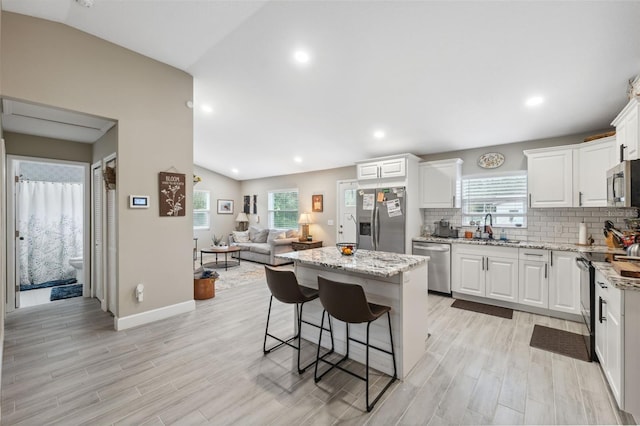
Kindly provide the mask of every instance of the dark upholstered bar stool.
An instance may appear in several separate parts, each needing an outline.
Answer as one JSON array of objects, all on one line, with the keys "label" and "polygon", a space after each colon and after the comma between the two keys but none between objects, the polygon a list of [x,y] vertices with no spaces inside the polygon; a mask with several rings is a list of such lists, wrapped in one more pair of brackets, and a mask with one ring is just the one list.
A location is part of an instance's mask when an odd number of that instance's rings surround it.
[{"label": "dark upholstered bar stool", "polygon": [[[331,350],[322,356],[323,357],[333,352],[333,336],[330,323],[328,328],[302,320],[302,313],[304,304],[318,298],[318,290],[299,285],[293,271],[287,270],[278,270],[265,266],[266,280],[271,293],[263,349],[264,355],[284,345],[287,345],[297,350],[297,363],[298,373],[302,374],[307,368],[316,363],[316,359],[303,367],[300,366],[301,332],[302,322],[320,329],[319,331],[321,336],[323,330],[329,331],[331,338]],[[269,333],[269,323],[272,304],[274,296],[279,301],[283,303],[296,305],[297,329],[297,333],[291,338],[284,340]],[[270,337],[280,342],[267,350],[267,337]],[[295,339],[299,340],[297,346],[291,343]]]},{"label": "dark upholstered bar stool", "polygon": [[[322,335],[319,340],[314,377],[316,382],[335,367],[355,377],[365,381],[366,391],[366,407],[368,412],[372,410],[374,406],[383,394],[397,378],[397,371],[394,351],[390,315],[390,307],[367,302],[363,289],[360,285],[343,283],[329,280],[318,275],[319,296],[324,309],[321,322],[321,328],[324,324],[325,311],[329,316],[329,320],[333,317],[346,323],[346,355],[335,363],[320,358],[319,353]],[[369,404],[369,347],[393,356],[394,373],[390,380],[375,398],[373,402]],[[387,314],[391,347],[391,352],[369,344],[369,333],[371,323],[385,314]],[[365,378],[338,365],[349,358],[349,341],[356,342],[366,346]],[[366,343],[349,336],[349,324],[366,323]],[[332,366],[318,377],[318,369],[319,359]]]}]

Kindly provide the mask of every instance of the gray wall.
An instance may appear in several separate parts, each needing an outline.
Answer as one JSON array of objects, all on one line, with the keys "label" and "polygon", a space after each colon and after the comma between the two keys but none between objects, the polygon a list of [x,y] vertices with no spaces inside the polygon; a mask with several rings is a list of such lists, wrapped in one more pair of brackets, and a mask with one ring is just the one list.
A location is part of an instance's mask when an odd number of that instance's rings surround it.
[{"label": "gray wall", "polygon": [[87,143],[83,143],[44,137],[23,134],[5,131],[4,136],[6,143],[6,148],[7,154],[41,158],[63,160],[83,162],[90,163],[92,158],[92,145]]},{"label": "gray wall", "polygon": [[[193,230],[194,237],[198,237],[198,247],[201,248],[209,247],[212,243],[212,237],[214,233],[218,236],[227,236],[235,229],[236,225],[235,219],[238,213],[242,210],[241,183],[238,181],[209,170],[198,166],[194,166],[193,173],[201,177],[202,181],[193,186],[195,190],[207,190],[210,192],[211,210],[210,222],[211,228],[208,230]],[[234,200],[234,214],[217,214],[217,199]]]},{"label": "gray wall", "polygon": [[[193,98],[193,78],[189,74],[62,24],[3,11],[0,27],[0,87],[2,96],[108,118],[118,122],[117,137],[118,172],[117,201],[117,317],[121,318],[193,300],[192,267],[192,217],[190,213],[182,217],[159,217],[158,173],[171,169],[187,174],[186,193],[192,192],[193,148],[193,113],[184,103]],[[151,202],[150,209],[128,209],[128,194],[150,194]],[[135,301],[134,290],[138,283],[145,283],[144,302]],[[90,147],[80,161],[92,162],[93,157]],[[45,146],[36,155],[58,157],[55,152],[44,152]]]},{"label": "gray wall", "polygon": [[[452,151],[435,154],[422,155],[421,157],[426,161],[430,161],[455,158],[460,158],[465,161],[462,166],[462,175],[470,175],[523,170],[527,170],[527,165],[526,158],[523,153],[524,150],[556,146],[576,144],[583,142],[585,137],[605,132],[612,129],[606,129],[604,130],[596,130],[579,134],[520,142],[502,145],[498,145],[466,150]],[[495,169],[483,169],[477,165],[478,158],[483,154],[489,152],[499,152],[505,156],[505,161],[503,165]]]},{"label": "gray wall", "polygon": [[[313,223],[309,231],[313,236],[314,240],[322,240],[325,246],[334,245],[336,240],[337,198],[337,181],[356,178],[356,170],[355,166],[339,168],[259,179],[241,181],[241,195],[258,195],[258,215],[250,214],[250,224],[263,228],[268,227],[268,217],[267,210],[268,192],[272,190],[297,188],[299,192],[299,212],[310,212],[312,216]],[[323,194],[323,213],[312,213],[311,202],[314,194]],[[333,227],[327,224],[329,219],[334,221]],[[256,223],[259,217],[260,222]]]}]

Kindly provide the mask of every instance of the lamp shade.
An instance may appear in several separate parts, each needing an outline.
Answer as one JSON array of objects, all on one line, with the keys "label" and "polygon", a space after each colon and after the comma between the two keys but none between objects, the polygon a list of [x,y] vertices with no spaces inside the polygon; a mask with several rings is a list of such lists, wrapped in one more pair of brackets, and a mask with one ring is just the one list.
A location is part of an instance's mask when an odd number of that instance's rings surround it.
[{"label": "lamp shade", "polygon": [[240,212],[237,216],[235,220],[237,222],[248,222],[249,220],[245,212]]},{"label": "lamp shade", "polygon": [[311,215],[308,213],[301,213],[298,222],[300,224],[308,224],[312,223],[311,220]]}]

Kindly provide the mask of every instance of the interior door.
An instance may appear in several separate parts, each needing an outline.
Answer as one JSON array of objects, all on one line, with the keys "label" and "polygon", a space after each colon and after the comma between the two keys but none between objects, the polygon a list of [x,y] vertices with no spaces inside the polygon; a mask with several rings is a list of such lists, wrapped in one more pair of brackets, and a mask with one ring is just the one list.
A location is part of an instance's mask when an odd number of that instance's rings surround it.
[{"label": "interior door", "polygon": [[357,181],[353,180],[348,181],[338,181],[338,216],[337,220],[338,224],[336,238],[337,242],[357,242],[356,229],[356,211]]},{"label": "interior door", "polygon": [[104,295],[104,227],[104,185],[102,179],[102,167],[99,163],[92,166],[92,208],[91,210],[92,218],[91,222],[92,248],[91,260],[92,264],[91,271],[91,296],[96,298],[100,301],[102,310],[107,310],[106,301]]}]

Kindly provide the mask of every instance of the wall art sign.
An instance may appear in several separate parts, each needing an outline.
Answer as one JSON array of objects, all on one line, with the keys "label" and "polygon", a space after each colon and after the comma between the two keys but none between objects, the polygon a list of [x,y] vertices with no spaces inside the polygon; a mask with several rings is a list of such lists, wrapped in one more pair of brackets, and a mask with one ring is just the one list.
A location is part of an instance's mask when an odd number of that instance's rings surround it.
[{"label": "wall art sign", "polygon": [[243,198],[243,212],[246,214],[250,214],[251,212],[250,205],[251,199],[250,195],[245,195]]},{"label": "wall art sign", "polygon": [[319,194],[317,195],[312,195],[312,212],[323,212],[323,195]]},{"label": "wall art sign", "polygon": [[160,216],[185,216],[186,194],[186,174],[167,172],[159,172],[159,210]]},{"label": "wall art sign", "polygon": [[233,214],[234,206],[234,201],[232,200],[223,200],[219,199],[218,201],[217,199],[217,213],[220,214]]},{"label": "wall art sign", "polygon": [[257,216],[257,195],[253,195],[253,214],[256,214]]}]

